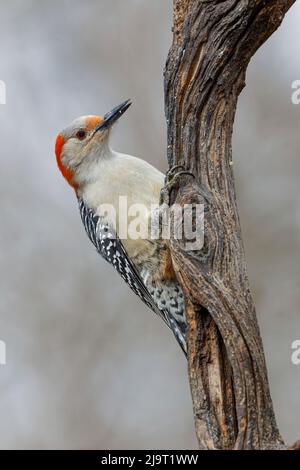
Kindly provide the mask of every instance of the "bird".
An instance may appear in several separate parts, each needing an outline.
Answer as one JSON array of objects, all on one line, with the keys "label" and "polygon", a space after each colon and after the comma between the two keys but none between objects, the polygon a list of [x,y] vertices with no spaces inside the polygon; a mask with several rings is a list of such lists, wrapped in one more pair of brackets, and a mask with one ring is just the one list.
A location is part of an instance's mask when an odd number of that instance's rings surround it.
[{"label": "bird", "polygon": [[139,228],[147,229],[157,213],[153,207],[158,208],[161,202],[161,194],[165,186],[165,175],[143,159],[113,150],[110,143],[111,129],[133,102],[127,100],[103,115],[85,115],[77,118],[57,135],[55,146],[56,161],[59,169],[65,179],[75,192],[83,225],[89,238],[100,255],[115,268],[136,295],[167,324],[172,331],[183,352],[187,356],[187,344],[186,340],[187,330],[184,295],[174,271],[168,240],[160,236],[153,239],[149,233],[144,236],[129,236],[129,230],[121,236],[120,232],[125,230],[121,226],[120,220],[126,215],[119,202],[125,199],[128,208],[142,207],[139,216]]}]

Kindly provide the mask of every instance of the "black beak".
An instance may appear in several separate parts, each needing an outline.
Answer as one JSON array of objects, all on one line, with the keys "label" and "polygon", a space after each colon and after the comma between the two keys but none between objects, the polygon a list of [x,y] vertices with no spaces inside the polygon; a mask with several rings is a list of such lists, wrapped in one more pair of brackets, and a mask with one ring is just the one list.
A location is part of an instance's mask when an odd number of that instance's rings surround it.
[{"label": "black beak", "polygon": [[94,133],[95,133],[106,128],[108,128],[112,126],[124,113],[130,106],[132,103],[130,99],[129,99],[114,108],[109,112],[105,114],[103,122],[96,127]]}]

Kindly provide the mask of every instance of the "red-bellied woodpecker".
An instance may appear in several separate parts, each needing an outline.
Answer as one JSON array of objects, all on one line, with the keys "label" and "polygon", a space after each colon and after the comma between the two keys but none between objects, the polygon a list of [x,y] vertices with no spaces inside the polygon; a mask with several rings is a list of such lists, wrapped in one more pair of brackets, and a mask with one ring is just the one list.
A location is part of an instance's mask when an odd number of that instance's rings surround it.
[{"label": "red-bellied woodpecker", "polygon": [[[120,199],[126,197],[127,207],[137,204],[145,208],[138,220],[148,227],[153,205],[159,205],[161,189],[164,185],[164,175],[144,160],[112,150],[109,143],[109,137],[112,126],[127,109],[132,102],[128,100],[103,116],[83,116],[76,119],[57,136],[55,149],[58,166],[65,178],[75,191],[79,204],[80,214],[88,236],[102,257],[114,266],[131,288],[153,311],[159,315],[172,330],[182,349],[186,354],[186,323],[184,297],[174,273],[168,242],[160,238],[119,236]],[[117,222],[115,224],[102,208],[114,207]]]}]

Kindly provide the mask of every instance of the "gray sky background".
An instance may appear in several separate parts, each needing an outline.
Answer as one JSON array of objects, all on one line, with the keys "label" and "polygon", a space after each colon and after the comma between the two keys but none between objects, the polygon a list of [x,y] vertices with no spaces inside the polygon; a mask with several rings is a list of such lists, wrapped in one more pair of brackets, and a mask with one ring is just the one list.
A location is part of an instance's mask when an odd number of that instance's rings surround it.
[{"label": "gray sky background", "polygon": [[[172,0],[91,0],[85,1],[1,0],[0,77],[7,84],[7,104],[0,106],[1,157],[0,162],[0,247],[1,276],[0,291],[0,338],[7,344],[7,366],[0,366],[0,448],[196,448],[185,359],[169,331],[129,290],[114,271],[96,255],[82,228],[74,195],[57,170],[54,155],[54,142],[57,133],[75,117],[85,114],[102,114],[124,99],[132,97],[134,104],[113,132],[113,144],[116,149],[144,158],[162,170],[166,170],[162,72],[171,40]],[[299,438],[299,407],[300,367],[291,364],[291,342],[300,338],[300,257],[300,184],[299,134],[300,106],[291,104],[291,82],[300,78],[300,37],[299,32],[300,6],[298,2],[287,15],[282,26],[260,50],[250,64],[246,87],[240,99],[235,126],[233,158],[249,273],[264,342],[274,403],[281,431],[290,442]]]}]

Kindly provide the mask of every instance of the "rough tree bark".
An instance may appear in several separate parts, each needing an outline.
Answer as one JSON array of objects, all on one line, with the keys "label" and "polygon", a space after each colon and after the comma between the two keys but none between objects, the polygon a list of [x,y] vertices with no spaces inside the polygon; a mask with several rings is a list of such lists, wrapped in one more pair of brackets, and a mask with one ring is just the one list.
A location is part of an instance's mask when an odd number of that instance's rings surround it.
[{"label": "rough tree bark", "polygon": [[253,300],[249,289],[241,231],[236,201],[233,172],[231,138],[238,96],[245,84],[245,73],[249,61],[259,47],[278,27],[294,0],[174,0],[173,42],[165,68],[165,106],[168,129],[168,161],[170,167],[181,163],[197,177],[182,175],[177,178],[178,184],[171,192],[171,202],[176,204],[205,203],[205,238],[203,250],[186,252],[184,240],[171,239],[172,260],[186,297],[188,329],[188,363],[197,437],[201,449],[286,449],[276,423],[270,394],[263,348]]}]

